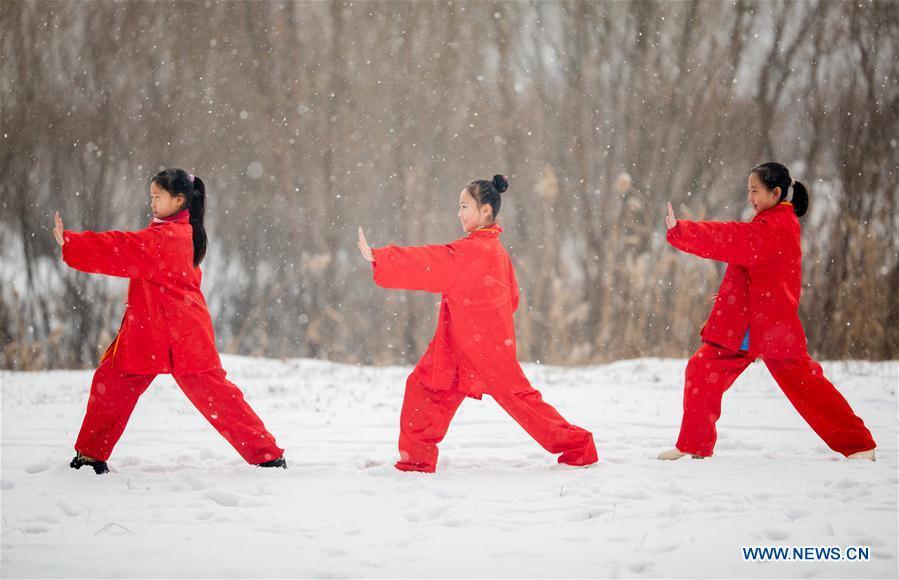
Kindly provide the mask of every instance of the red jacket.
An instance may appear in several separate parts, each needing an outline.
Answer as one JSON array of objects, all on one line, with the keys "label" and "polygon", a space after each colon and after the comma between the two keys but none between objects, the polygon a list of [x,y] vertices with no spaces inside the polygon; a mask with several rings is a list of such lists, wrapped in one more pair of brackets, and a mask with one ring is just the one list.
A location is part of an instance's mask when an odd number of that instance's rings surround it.
[{"label": "red jacket", "polygon": [[186,209],[165,223],[153,222],[145,229],[135,232],[64,232],[63,259],[72,268],[86,272],[129,278],[128,298],[121,327],[116,338],[104,354],[104,358],[111,356],[113,367],[129,374],[146,374],[191,373],[220,368],[221,364],[216,348],[212,323],[205,300],[200,290],[202,271],[193,265],[192,227],[189,222],[189,214]]},{"label": "red jacket", "polygon": [[498,238],[502,230],[499,225],[472,231],[468,236],[449,244],[414,247],[388,246],[374,249],[373,278],[380,287],[442,293],[437,329],[434,337],[412,373],[425,384],[435,390],[459,390],[475,398],[484,394],[524,392],[532,389],[517,361],[513,313],[518,308],[519,291],[511,260]]},{"label": "red jacket", "polygon": [[706,258],[726,262],[728,266],[709,318],[700,334],[703,340],[738,351],[748,328],[750,355],[774,359],[798,358],[807,354],[806,338],[798,313],[801,285],[801,255],[799,222],[790,203],[782,203],[757,215],[749,222],[694,222],[680,219],[667,235],[668,242],[680,250]]}]

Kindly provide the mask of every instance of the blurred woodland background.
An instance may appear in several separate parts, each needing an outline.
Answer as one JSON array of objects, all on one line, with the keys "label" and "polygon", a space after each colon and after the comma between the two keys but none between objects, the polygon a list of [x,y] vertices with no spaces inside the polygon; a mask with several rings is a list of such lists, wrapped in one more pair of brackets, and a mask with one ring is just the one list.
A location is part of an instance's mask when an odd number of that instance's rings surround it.
[{"label": "blurred woodland background", "polygon": [[459,192],[469,181],[502,172],[511,178],[500,216],[524,297],[516,321],[521,359],[554,364],[581,364],[642,356],[686,356],[693,351],[724,267],[677,252],[665,243],[664,206],[669,198],[683,218],[748,219],[745,189],[751,166],[777,159],[811,189],[811,209],[803,220],[804,284],[801,314],[814,356],[825,358],[899,359],[899,188],[897,180],[899,141],[899,2],[716,2],[59,2],[6,0],[0,13],[0,144],[0,334],[3,369],[31,369],[92,366],[119,328],[127,281],[80,274],[65,267],[51,233],[53,211],[60,210],[68,229],[139,229],[147,223],[149,178],[163,167],[182,167],[207,181],[209,246],[203,284],[223,352],[276,357],[314,357],[363,364],[407,364],[415,361],[432,337],[438,296],[378,289],[355,246],[357,225],[364,225],[371,245],[442,243],[462,236],[456,216]]}]

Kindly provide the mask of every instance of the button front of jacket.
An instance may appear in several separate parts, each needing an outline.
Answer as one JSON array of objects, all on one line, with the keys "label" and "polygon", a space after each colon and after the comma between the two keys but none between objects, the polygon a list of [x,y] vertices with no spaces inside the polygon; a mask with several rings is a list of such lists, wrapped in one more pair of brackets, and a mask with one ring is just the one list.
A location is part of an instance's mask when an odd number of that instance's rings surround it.
[{"label": "button front of jacket", "polygon": [[523,392],[531,388],[517,360],[513,313],[518,308],[519,290],[509,255],[499,241],[500,226],[474,230],[467,236],[449,244],[408,247],[390,246],[374,249],[373,276],[375,283],[384,288],[417,290],[441,294],[437,327],[434,337],[413,372],[424,384],[435,390],[459,390],[478,399],[482,394]]},{"label": "button front of jacket", "polygon": [[801,261],[800,226],[791,204],[783,203],[756,215],[751,222],[699,222],[680,220],[667,234],[668,243],[681,250],[702,257],[728,263],[727,268],[711,313],[700,334],[705,341],[735,350],[739,350],[748,329],[750,355],[778,359],[802,357],[807,354],[806,338],[798,313],[801,288]]},{"label": "button front of jacket", "polygon": [[152,223],[145,229],[134,232],[109,231],[105,232],[64,232],[63,260],[71,267],[84,272],[129,278],[128,294],[124,316],[117,336],[103,357],[112,357],[113,368],[132,374],[194,373],[222,367],[216,348],[213,327],[205,300],[200,289],[202,274],[200,267],[193,267],[193,251],[192,230],[187,212],[173,220]]}]

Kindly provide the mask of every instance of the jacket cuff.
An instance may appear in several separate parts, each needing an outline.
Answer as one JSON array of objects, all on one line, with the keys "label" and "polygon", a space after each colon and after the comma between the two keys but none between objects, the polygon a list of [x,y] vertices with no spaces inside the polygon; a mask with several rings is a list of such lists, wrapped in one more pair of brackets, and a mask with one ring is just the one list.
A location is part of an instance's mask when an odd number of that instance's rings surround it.
[{"label": "jacket cuff", "polygon": [[673,244],[675,239],[679,237],[680,233],[680,220],[678,220],[676,224],[673,228],[667,230],[666,236],[666,240],[671,244]]},{"label": "jacket cuff", "polygon": [[372,270],[373,279],[377,282],[379,270],[377,267],[379,261],[381,261],[382,256],[379,256],[379,254],[383,254],[383,248],[372,248],[372,253],[374,260],[370,262]]},{"label": "jacket cuff", "polygon": [[75,233],[70,230],[64,230],[63,237],[64,243],[61,248],[62,252],[62,258],[65,263],[69,264],[72,257],[71,243],[70,240],[73,237],[70,235]]},{"label": "jacket cuff", "polygon": [[372,248],[372,253],[374,260],[371,262],[373,266],[379,261],[385,252],[385,248]]}]

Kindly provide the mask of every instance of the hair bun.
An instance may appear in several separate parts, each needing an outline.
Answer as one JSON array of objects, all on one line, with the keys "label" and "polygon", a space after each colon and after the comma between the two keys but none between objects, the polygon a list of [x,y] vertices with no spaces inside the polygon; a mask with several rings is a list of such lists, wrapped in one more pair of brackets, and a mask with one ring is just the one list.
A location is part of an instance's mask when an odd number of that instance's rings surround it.
[{"label": "hair bun", "polygon": [[503,175],[495,175],[493,178],[493,183],[498,192],[502,193],[506,191],[509,185],[508,178]]}]

